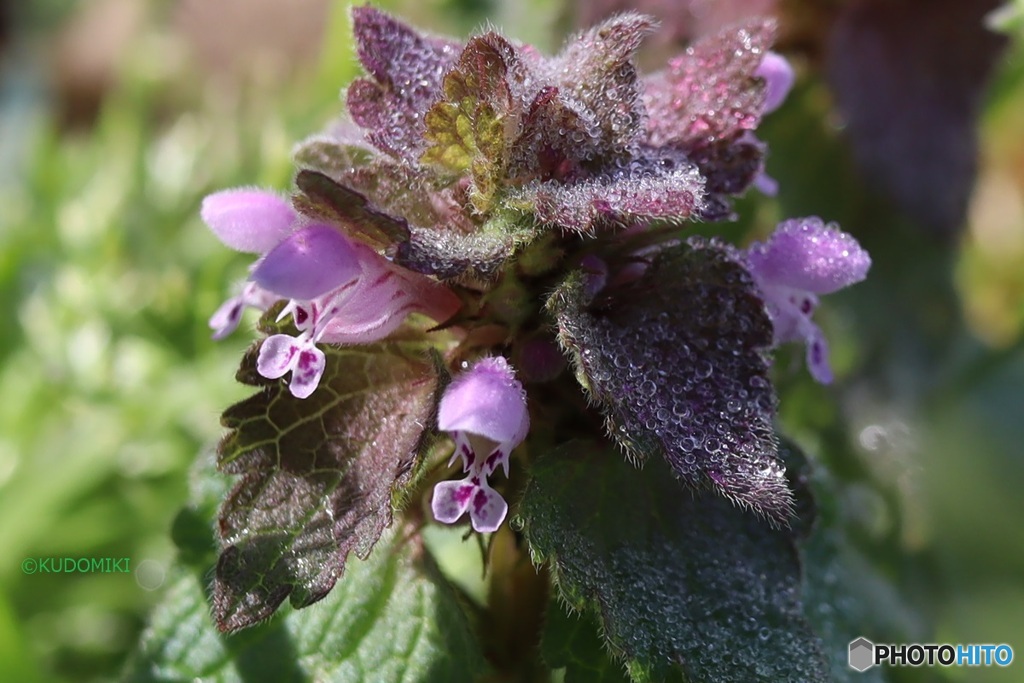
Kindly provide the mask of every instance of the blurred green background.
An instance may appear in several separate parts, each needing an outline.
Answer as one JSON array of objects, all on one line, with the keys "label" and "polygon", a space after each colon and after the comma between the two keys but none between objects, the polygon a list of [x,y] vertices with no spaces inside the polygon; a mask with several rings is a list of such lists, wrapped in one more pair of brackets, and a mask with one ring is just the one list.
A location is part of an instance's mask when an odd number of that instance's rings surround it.
[{"label": "blurred green background", "polygon": [[[340,112],[339,90],[358,71],[351,51],[346,5],[322,0],[180,0],[38,0],[0,3],[0,305],[12,316],[0,341],[0,669],[2,681],[84,681],[116,678],[160,594],[159,576],[175,559],[168,528],[186,496],[189,466],[220,435],[218,412],[246,392],[232,377],[247,334],[213,344],[205,321],[245,273],[246,259],[221,247],[198,220],[197,207],[206,192],[241,184],[287,189],[292,145]],[[876,258],[869,282],[828,300],[818,317],[829,333],[839,380],[833,388],[814,385],[795,361],[799,353],[779,355],[781,422],[798,440],[848,482],[842,506],[866,555],[919,606],[911,627],[940,641],[1014,644],[1018,661],[1008,670],[946,672],[951,680],[1024,681],[1024,221],[1024,70],[1017,43],[1001,61],[980,122],[983,152],[967,226],[952,245],[930,237],[863,186],[830,113],[829,91],[815,75],[813,62],[796,61],[802,77],[789,102],[764,125],[763,136],[773,147],[768,169],[783,187],[777,200],[750,195],[738,205],[744,220],[724,230],[733,237],[766,232],[779,217],[819,212],[859,237]],[[534,1],[433,0],[381,3],[423,26],[461,35],[490,21],[518,38],[552,49],[569,20],[559,4]],[[128,557],[135,568],[146,559],[153,574],[24,574],[24,558]],[[906,672],[907,680],[930,680],[935,672]]]}]

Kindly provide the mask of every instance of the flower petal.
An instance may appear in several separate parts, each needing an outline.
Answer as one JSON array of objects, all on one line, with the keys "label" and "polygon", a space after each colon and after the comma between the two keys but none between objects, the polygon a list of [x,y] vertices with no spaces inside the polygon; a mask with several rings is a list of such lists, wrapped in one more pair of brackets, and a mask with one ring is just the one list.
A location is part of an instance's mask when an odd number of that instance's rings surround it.
[{"label": "flower petal", "polygon": [[353,344],[374,342],[391,334],[411,312],[421,312],[440,322],[447,320],[460,308],[461,302],[447,286],[391,262],[363,244],[354,245],[361,268],[361,276],[353,289],[332,291],[318,302],[324,313],[320,316],[324,326],[315,335],[317,339],[327,342]]},{"label": "flower petal", "polygon": [[269,336],[261,345],[257,361],[257,369],[260,375],[269,379],[276,379],[285,375],[291,368],[296,356],[301,349],[299,341],[293,337],[282,334]]},{"label": "flower petal", "polygon": [[241,252],[266,253],[284,239],[292,231],[296,215],[290,204],[275,193],[256,189],[239,188],[220,191],[207,196],[202,203],[200,214],[202,219],[226,246]]},{"label": "flower petal", "polygon": [[779,188],[778,181],[763,171],[754,178],[752,183],[753,187],[767,197],[773,197],[777,196]]},{"label": "flower petal", "polygon": [[484,482],[481,486],[476,487],[469,510],[473,529],[480,533],[488,533],[496,531],[504,520],[508,511],[508,505],[502,496]]},{"label": "flower petal", "polygon": [[215,312],[210,318],[208,322],[209,327],[214,331],[212,338],[216,341],[224,338],[231,334],[237,327],[241,319],[244,308],[245,307],[241,297],[237,296],[225,301]]},{"label": "flower petal", "polygon": [[257,265],[252,274],[252,279],[260,286],[287,298],[302,300],[311,300],[359,277],[361,270],[355,249],[350,241],[336,229],[326,225],[314,224],[298,230],[272,249]]},{"label": "flower petal", "polygon": [[754,74],[764,79],[766,83],[766,88],[763,113],[767,114],[777,109],[784,101],[795,81],[795,76],[793,68],[783,56],[773,51],[768,51]]},{"label": "flower petal", "polygon": [[311,395],[317,387],[325,369],[326,363],[325,353],[312,344],[300,349],[297,356],[292,369],[292,377],[289,383],[289,389],[292,395],[297,398],[304,399]]},{"label": "flower petal", "polygon": [[756,243],[748,250],[748,262],[752,273],[763,284],[781,285],[819,294],[826,294],[863,280],[871,264],[870,257],[854,238],[831,224],[826,226],[819,217],[809,217],[781,222],[766,244]]},{"label": "flower petal", "polygon": [[447,389],[441,401],[438,416],[438,424],[441,431],[456,432],[465,432],[485,437],[501,445],[504,452],[508,453],[525,438],[529,423],[525,394],[511,367],[502,356],[481,359],[471,368],[457,377]]},{"label": "flower petal", "polygon": [[829,350],[827,340],[819,327],[808,319],[805,338],[806,344],[806,361],[809,371],[814,379],[821,384],[831,384],[834,378],[829,361]]},{"label": "flower petal", "polygon": [[469,508],[478,487],[467,479],[448,481],[441,482],[435,485],[431,502],[431,508],[434,516],[438,521],[449,524],[455,523]]}]

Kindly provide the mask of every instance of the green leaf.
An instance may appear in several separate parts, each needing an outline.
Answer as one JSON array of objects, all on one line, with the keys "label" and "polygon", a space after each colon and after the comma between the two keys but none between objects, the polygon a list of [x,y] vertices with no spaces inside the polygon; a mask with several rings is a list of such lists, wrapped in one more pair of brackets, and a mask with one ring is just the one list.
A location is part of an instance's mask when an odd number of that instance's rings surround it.
[{"label": "green leaf", "polygon": [[850,642],[862,636],[874,642],[919,642],[928,638],[922,631],[923,619],[912,610],[893,582],[880,571],[877,558],[873,561],[859,549],[849,529],[849,521],[843,519],[840,502],[845,495],[840,484],[819,462],[811,467],[796,444],[783,440],[782,450],[786,453],[787,466],[805,480],[819,503],[815,505],[817,516],[810,534],[798,544],[804,572],[803,590],[805,615],[823,641],[831,667],[831,680],[837,683],[882,683],[890,679],[885,669],[874,667],[860,674],[848,666],[848,647]]},{"label": "green leaf", "polygon": [[528,221],[519,214],[507,210],[496,213],[475,232],[467,233],[452,228],[412,227],[409,241],[399,244],[394,257],[394,261],[412,270],[446,279],[466,277],[489,280],[494,278],[509,259],[518,251],[537,237],[537,232]]},{"label": "green leaf", "polygon": [[398,532],[388,532],[367,562],[350,562],[344,580],[314,609],[299,611],[287,610],[283,617],[231,636],[219,633],[210,616],[203,572],[180,572],[154,613],[124,680],[133,683],[198,680],[208,683],[229,683],[258,680],[280,683],[315,681],[382,683],[394,681],[441,682],[478,680],[486,669],[482,653],[452,590],[418,542]]},{"label": "green leaf", "polygon": [[790,531],[775,528],[715,495],[693,495],[681,489],[660,459],[651,459],[643,470],[634,469],[608,447],[586,442],[573,442],[535,462],[520,508],[520,519],[536,561],[549,561],[561,595],[573,608],[586,609],[600,618],[603,633],[613,651],[625,658],[634,681],[652,681],[680,675],[692,683],[718,681],[827,681],[827,666],[820,643],[805,619],[800,598],[800,567]]},{"label": "green leaf", "polygon": [[299,170],[295,180],[296,185],[301,192],[296,198],[296,204],[300,211],[312,217],[322,219],[343,227],[348,234],[376,247],[384,247],[409,239],[409,229],[405,219],[394,217],[371,207],[366,197],[355,190],[339,183],[321,172],[309,170]]},{"label": "green leaf", "polygon": [[258,376],[254,370],[255,345],[243,361],[239,380],[264,386],[260,392],[226,410],[222,423],[232,430],[219,444],[220,469],[243,476],[221,506],[219,525],[222,547],[213,585],[214,615],[220,629],[229,632],[248,627],[270,616],[287,597],[296,608],[308,605],[324,598],[341,575],[350,551],[365,559],[385,528],[391,524],[393,501],[415,477],[425,426],[432,424],[439,378],[421,342],[391,342],[359,347],[325,348],[327,366],[317,391],[307,399],[295,399],[282,381],[268,381]]},{"label": "green leaf", "polygon": [[571,357],[580,382],[605,416],[608,433],[633,459],[665,458],[675,475],[694,488],[712,490],[779,523],[788,523],[793,507],[772,426],[776,400],[768,376],[768,349],[772,340],[772,325],[750,276],[733,251],[719,243],[695,241],[663,249],[638,273],[637,257],[629,254],[624,265],[610,260],[608,280],[613,283],[622,271],[627,283],[608,286],[594,296],[581,273],[569,277],[552,295],[547,305],[557,320],[560,342]]},{"label": "green leaf", "polygon": [[357,140],[336,139],[330,135],[330,128],[327,133],[317,134],[299,143],[293,153],[294,164],[300,169],[315,171],[333,177],[340,176],[354,167],[365,166],[375,158],[375,151],[366,143],[361,143]]},{"label": "green leaf", "polygon": [[596,621],[591,613],[569,614],[563,606],[553,601],[547,612],[541,646],[544,660],[553,669],[565,668],[564,683],[629,683],[624,664],[613,660],[601,639]]},{"label": "green leaf", "polygon": [[426,127],[425,137],[430,143],[421,159],[422,163],[435,165],[457,174],[470,171],[474,182],[469,198],[478,212],[485,213],[492,207],[508,163],[508,143],[518,124],[513,108],[513,97],[509,79],[523,80],[525,76],[515,48],[500,35],[490,32],[469,40],[455,67],[444,77],[444,98],[432,106],[423,117]]}]

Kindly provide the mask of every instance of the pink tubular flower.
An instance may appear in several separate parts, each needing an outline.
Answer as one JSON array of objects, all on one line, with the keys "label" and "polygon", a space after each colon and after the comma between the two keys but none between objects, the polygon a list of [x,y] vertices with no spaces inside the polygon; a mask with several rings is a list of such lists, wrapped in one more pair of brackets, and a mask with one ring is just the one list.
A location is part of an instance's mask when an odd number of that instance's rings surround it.
[{"label": "pink tubular flower", "polygon": [[[319,342],[342,344],[368,343],[385,338],[398,327],[410,312],[421,312],[440,322],[454,314],[461,304],[456,296],[444,285],[391,263],[368,247],[345,240],[345,248],[351,253],[359,267],[359,273],[336,288],[310,299],[292,299],[282,312],[282,317],[291,314],[300,333],[295,337],[283,334],[272,335],[263,342],[257,361],[257,370],[264,377],[275,379],[291,372],[290,392],[298,398],[306,398],[314,391],[325,369],[326,357],[315,345]],[[301,253],[295,252],[291,269],[317,270]],[[271,260],[269,254],[267,260],[253,271],[253,278],[262,286],[262,266]],[[270,270],[275,277],[281,277],[282,264],[274,263]],[[314,281],[318,277],[315,272],[308,272],[298,280]]]},{"label": "pink tubular flower", "polygon": [[[762,111],[762,116],[772,112],[781,106],[796,80],[793,68],[783,56],[773,51],[768,51],[754,74],[765,80],[765,96]],[[760,192],[767,196],[775,196],[778,191],[778,182],[766,173],[763,169],[755,178],[753,184]],[[753,133],[747,132],[747,138],[761,143]]]},{"label": "pink tubular flower", "polygon": [[514,372],[502,356],[480,359],[468,370],[457,377],[447,389],[441,401],[438,416],[438,428],[452,434],[455,442],[455,451],[451,459],[461,458],[467,476],[462,480],[441,482],[435,486],[431,505],[434,516],[439,521],[450,524],[455,522],[468,510],[473,528],[479,533],[497,531],[507,514],[508,504],[486,481],[501,465],[507,477],[510,453],[524,439],[529,428],[529,421],[525,393]]},{"label": "pink tubular flower", "polygon": [[395,265],[369,247],[353,242],[331,225],[305,222],[286,202],[272,193],[254,190],[228,190],[208,196],[202,206],[202,218],[225,244],[238,250],[262,253],[241,296],[229,300],[210,320],[219,339],[235,328],[246,304],[266,310],[275,300],[290,299],[281,316],[291,314],[299,335],[274,334],[263,342],[257,361],[257,372],[271,380],[292,372],[289,391],[298,398],[306,398],[316,389],[326,365],[325,353],[316,347],[317,342],[354,344],[374,342],[392,333],[410,312],[421,312],[440,322],[452,316],[461,304],[457,297],[443,284]]},{"label": "pink tubular flower", "polygon": [[754,74],[765,80],[766,88],[762,113],[767,114],[773,112],[781,106],[793,86],[795,79],[795,74],[793,68],[783,56],[773,51],[767,51],[760,65]]},{"label": "pink tubular flower", "polygon": [[[240,188],[221,191],[207,196],[203,201],[200,213],[202,219],[223,244],[235,250],[250,253],[265,254],[293,232],[296,216],[288,202],[274,193],[260,190]],[[214,339],[219,340],[229,335],[237,328],[245,308],[249,307],[264,311],[281,298],[250,281],[243,288],[240,294],[230,298],[220,306],[209,320]]]},{"label": "pink tubular flower", "polygon": [[818,303],[817,295],[829,294],[864,279],[871,264],[870,257],[854,238],[831,224],[826,225],[817,216],[782,221],[766,243],[753,243],[746,253],[747,266],[762,293],[774,327],[774,341],[776,345],[791,341],[804,341],[807,347],[807,363],[812,376],[822,384],[831,383],[833,376],[828,360],[828,347],[822,331],[810,318]]}]

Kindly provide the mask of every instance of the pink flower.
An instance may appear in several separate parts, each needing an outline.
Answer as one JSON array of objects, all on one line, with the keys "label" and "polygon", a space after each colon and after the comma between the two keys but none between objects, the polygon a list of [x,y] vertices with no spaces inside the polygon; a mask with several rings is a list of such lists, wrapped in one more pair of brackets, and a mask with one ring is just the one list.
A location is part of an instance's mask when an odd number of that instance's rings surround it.
[{"label": "pink flower", "polygon": [[783,56],[773,51],[768,51],[754,74],[765,80],[766,86],[765,95],[762,113],[767,114],[773,112],[781,106],[793,86],[795,79],[795,74],[793,68]]},{"label": "pink flower", "polygon": [[507,477],[510,453],[525,437],[530,427],[525,392],[504,357],[490,357],[478,361],[468,370],[455,379],[446,391],[439,407],[438,420],[439,429],[452,433],[456,448],[451,460],[461,458],[467,476],[462,480],[441,482],[435,486],[431,506],[436,520],[446,523],[455,523],[468,510],[473,528],[479,532],[492,532],[498,529],[508,511],[508,503],[488,484],[487,479],[501,465]]},{"label": "pink flower", "polygon": [[[311,299],[292,299],[282,312],[282,317],[290,313],[300,333],[295,337],[283,334],[272,335],[263,342],[257,361],[257,370],[262,376],[273,379],[292,373],[289,389],[297,398],[306,398],[316,389],[325,368],[327,358],[315,345],[320,342],[339,344],[358,344],[374,342],[390,335],[411,312],[420,312],[440,322],[452,316],[462,303],[445,285],[391,263],[365,245],[346,241],[345,248],[353,255],[359,267],[359,274],[338,287]],[[293,268],[300,268],[308,260],[295,250]],[[274,263],[268,270],[278,277],[281,264]],[[262,264],[252,274],[261,285]],[[307,275],[306,280],[315,281],[316,275]],[[291,291],[303,291],[301,287]]]},{"label": "pink flower", "polygon": [[831,383],[833,376],[828,360],[828,347],[822,331],[813,321],[811,316],[818,303],[817,295],[828,294],[863,280],[871,264],[870,257],[854,238],[833,224],[825,225],[819,217],[782,221],[766,243],[755,243],[746,251],[747,266],[762,293],[774,327],[774,341],[776,345],[792,341],[804,341],[807,347],[807,363],[812,376],[821,384]]},{"label": "pink flower", "polygon": [[[260,254],[268,252],[292,232],[295,221],[295,214],[289,203],[274,193],[254,189],[240,188],[221,191],[207,196],[203,201],[200,213],[202,219],[223,244],[237,251]],[[240,293],[224,302],[209,320],[209,325],[214,331],[213,338],[218,340],[227,336],[237,328],[245,308],[253,308],[264,311],[281,298],[272,292],[265,291],[253,282],[247,282]]]},{"label": "pink flower", "polygon": [[[773,112],[781,106],[795,82],[795,74],[793,68],[783,56],[773,51],[768,51],[754,74],[765,80],[765,95],[762,111],[762,115]],[[762,161],[762,171],[753,179],[753,186],[766,196],[775,196],[778,192],[778,182],[764,171]],[[748,131],[744,136],[749,140],[764,146],[753,133]]]},{"label": "pink flower", "polygon": [[256,190],[228,190],[208,196],[203,202],[202,217],[222,242],[235,249],[263,254],[252,268],[250,281],[240,296],[227,301],[209,321],[219,339],[235,328],[246,305],[266,310],[275,300],[290,299],[281,316],[291,314],[300,334],[293,336],[278,333],[264,340],[257,361],[257,372],[271,380],[291,373],[290,392],[298,398],[306,398],[315,390],[325,369],[326,355],[315,346],[319,342],[352,344],[376,342],[392,333],[412,311],[423,313],[439,321],[447,320],[460,307],[460,301],[445,285],[394,264],[364,244],[353,242],[332,225],[307,221],[275,194]]}]

